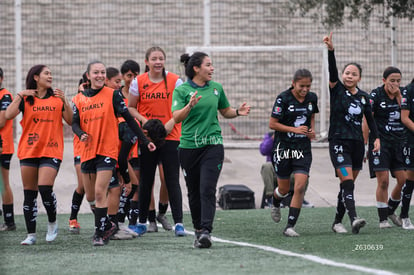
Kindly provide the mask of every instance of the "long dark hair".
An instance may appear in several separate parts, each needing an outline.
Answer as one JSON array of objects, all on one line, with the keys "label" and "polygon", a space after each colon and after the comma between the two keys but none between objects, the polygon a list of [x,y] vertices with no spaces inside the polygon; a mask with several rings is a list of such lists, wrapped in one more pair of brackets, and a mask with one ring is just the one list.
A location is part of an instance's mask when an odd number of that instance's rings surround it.
[{"label": "long dark hair", "polygon": [[201,66],[205,57],[209,55],[203,52],[195,52],[191,56],[187,53],[182,55],[181,54],[180,61],[184,65],[185,69],[185,73],[188,78],[192,80],[193,79],[195,75],[194,66],[198,67],[202,67]]},{"label": "long dark hair", "polygon": [[[47,67],[46,65],[39,64],[34,66],[29,70],[29,71],[26,78],[26,89],[30,89],[37,90],[37,83],[34,78],[35,75],[39,76],[43,69]],[[34,103],[34,97],[32,96],[28,96],[27,95],[26,100],[30,105],[33,105]],[[52,88],[48,88],[47,90],[47,94],[51,97],[54,93]]]}]

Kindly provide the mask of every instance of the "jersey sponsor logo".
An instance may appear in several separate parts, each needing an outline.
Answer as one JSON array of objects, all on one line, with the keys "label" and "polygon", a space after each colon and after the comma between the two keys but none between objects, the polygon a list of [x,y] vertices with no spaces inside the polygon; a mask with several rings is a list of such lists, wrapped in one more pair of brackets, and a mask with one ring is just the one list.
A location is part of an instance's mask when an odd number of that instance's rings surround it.
[{"label": "jersey sponsor logo", "polygon": [[33,112],[40,112],[44,111],[47,112],[51,112],[56,110],[56,107],[54,106],[33,106],[32,108]]},{"label": "jersey sponsor logo", "polygon": [[50,140],[49,140],[46,146],[50,148],[58,148],[58,142],[53,140],[54,139]]},{"label": "jersey sponsor logo", "polygon": [[103,108],[104,103],[102,101],[101,103],[93,104],[86,106],[82,107],[82,111],[84,112],[90,110],[98,109]]},{"label": "jersey sponsor logo", "polygon": [[39,140],[39,135],[36,133],[29,133],[28,135],[28,139],[27,141],[28,145],[32,145]]},{"label": "jersey sponsor logo", "polygon": [[111,158],[109,157],[105,157],[104,162],[108,164],[112,163],[111,162]]},{"label": "jersey sponsor logo", "polygon": [[154,100],[164,99],[163,100],[169,99],[169,98],[171,94],[170,92],[154,92],[152,93],[142,93],[141,95],[141,99],[149,100],[147,99]]},{"label": "jersey sponsor logo", "polygon": [[33,118],[33,122],[37,124],[39,122],[44,123],[42,122],[51,123],[54,121],[51,119],[45,119]]},{"label": "jersey sponsor logo", "polygon": [[97,116],[99,117],[90,118],[86,118],[83,120],[84,124],[87,124],[94,121],[103,119],[103,116]]},{"label": "jersey sponsor logo", "polygon": [[278,164],[281,160],[286,159],[300,159],[304,158],[304,154],[302,150],[280,148],[280,144],[279,142],[275,150],[276,163],[277,162]]}]

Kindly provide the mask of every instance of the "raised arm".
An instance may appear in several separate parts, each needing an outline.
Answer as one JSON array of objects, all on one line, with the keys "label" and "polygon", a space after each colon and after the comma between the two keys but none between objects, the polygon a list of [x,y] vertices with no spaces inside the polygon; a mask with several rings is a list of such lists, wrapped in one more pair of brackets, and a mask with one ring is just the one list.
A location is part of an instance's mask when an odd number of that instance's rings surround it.
[{"label": "raised arm", "polygon": [[329,75],[329,84],[330,88],[332,88],[336,85],[339,80],[338,76],[338,72],[334,52],[334,48],[332,38],[332,31],[329,36],[324,36],[323,41],[327,47],[328,49],[328,55]]}]

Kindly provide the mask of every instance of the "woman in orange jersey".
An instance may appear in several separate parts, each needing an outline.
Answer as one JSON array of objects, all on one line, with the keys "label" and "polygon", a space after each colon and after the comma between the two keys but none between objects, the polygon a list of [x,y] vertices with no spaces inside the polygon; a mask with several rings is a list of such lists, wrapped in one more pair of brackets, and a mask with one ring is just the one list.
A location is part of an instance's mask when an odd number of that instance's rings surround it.
[{"label": "woman in orange jersey", "polygon": [[81,164],[82,178],[87,198],[95,197],[95,233],[93,239],[93,246],[101,246],[107,243],[112,234],[116,231],[116,226],[108,221],[107,210],[107,194],[108,186],[112,176],[118,156],[118,122],[117,115],[122,116],[134,132],[149,151],[154,151],[156,148],[154,144],[148,141],[136,122],[129,113],[127,108],[119,92],[104,86],[106,77],[106,69],[104,64],[98,61],[94,61],[88,64],[87,71],[87,75],[91,84],[90,88],[78,94],[73,100],[75,104],[73,107],[74,115],[72,127],[74,132],[84,144],[81,149]]},{"label": "woman in orange jersey", "polygon": [[31,245],[36,243],[37,196],[39,191],[48,216],[48,228],[45,241],[51,242],[56,238],[58,229],[56,218],[56,198],[52,188],[63,157],[63,127],[62,118],[70,125],[72,121],[72,110],[63,92],[58,89],[52,90],[52,72],[46,65],[35,65],[29,71],[26,80],[26,89],[18,93],[6,111],[6,119],[13,119],[22,111],[22,119],[20,123],[22,127],[22,133],[18,147],[18,156],[20,160],[21,174],[24,191],[24,199],[23,208],[28,234],[26,239],[20,243],[24,245]]},{"label": "woman in orange jersey", "polygon": [[164,174],[170,202],[171,210],[175,225],[175,236],[185,236],[182,211],[182,195],[179,180],[179,163],[177,150],[181,133],[181,124],[175,124],[171,111],[172,99],[172,94],[175,88],[183,83],[179,76],[165,70],[164,65],[166,56],[164,51],[159,47],[152,47],[147,50],[145,57],[145,62],[148,69],[145,73],[137,77],[131,84],[128,106],[132,115],[140,121],[144,127],[145,123],[150,119],[158,119],[162,121],[168,134],[164,145],[154,152],[150,152],[144,147],[140,147],[141,171],[141,176],[139,190],[139,200],[140,204],[139,215],[139,221],[134,230],[141,235],[147,231],[146,224],[151,197],[151,193],[154,182],[156,168],[159,162],[161,162],[164,170]]},{"label": "woman in orange jersey", "polygon": [[13,193],[10,186],[9,177],[10,162],[14,152],[13,135],[13,120],[6,120],[5,115],[7,107],[9,106],[13,99],[11,93],[6,89],[1,87],[4,77],[2,69],[0,67],[0,135],[2,138],[2,143],[3,149],[0,155],[1,170],[1,174],[3,182],[4,188],[4,192],[2,193],[4,224],[0,226],[0,231],[11,231],[16,229],[14,218]]}]

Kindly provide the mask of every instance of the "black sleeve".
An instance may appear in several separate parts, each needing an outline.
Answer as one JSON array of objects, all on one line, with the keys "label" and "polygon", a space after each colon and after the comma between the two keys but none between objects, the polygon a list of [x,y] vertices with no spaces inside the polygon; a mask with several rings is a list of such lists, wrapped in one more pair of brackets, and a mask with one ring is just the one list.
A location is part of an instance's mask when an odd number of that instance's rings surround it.
[{"label": "black sleeve", "polygon": [[118,158],[118,163],[120,175],[121,175],[123,179],[126,184],[130,182],[131,181],[130,178],[128,171],[128,155],[133,145],[132,143],[123,141],[122,140],[121,147]]},{"label": "black sleeve", "polygon": [[80,139],[83,134],[87,134],[81,129],[80,124],[80,119],[78,110],[76,106],[77,105],[73,105],[73,117],[72,126],[72,130]]},{"label": "black sleeve", "polygon": [[126,111],[122,112],[121,115],[125,120],[130,128],[137,136],[140,142],[144,144],[146,147],[149,143],[149,141],[141,129],[138,124],[135,120],[131,115],[127,109]]},{"label": "black sleeve", "polygon": [[113,103],[114,109],[117,115],[121,115],[125,120],[130,128],[137,136],[140,142],[144,144],[146,147],[149,143],[149,141],[133,117],[131,116],[125,103],[120,92],[118,91],[114,91],[113,98]]},{"label": "black sleeve", "polygon": [[366,108],[364,114],[369,128],[370,132],[371,135],[374,140],[378,138],[379,137],[378,132],[378,130],[375,122],[373,117],[371,108]]},{"label": "black sleeve", "polygon": [[329,81],[334,83],[338,81],[339,80],[338,76],[338,72],[334,52],[333,50],[331,51],[328,50],[328,55],[329,73]]}]

